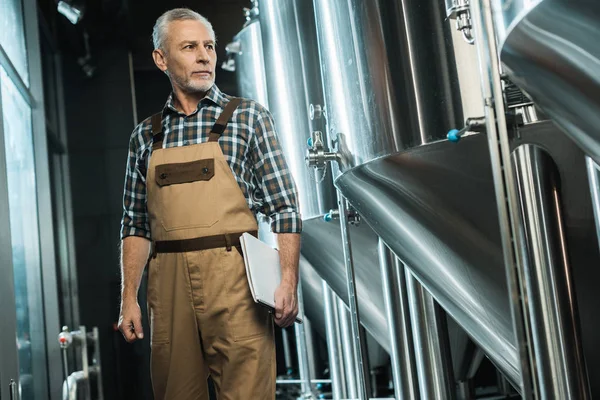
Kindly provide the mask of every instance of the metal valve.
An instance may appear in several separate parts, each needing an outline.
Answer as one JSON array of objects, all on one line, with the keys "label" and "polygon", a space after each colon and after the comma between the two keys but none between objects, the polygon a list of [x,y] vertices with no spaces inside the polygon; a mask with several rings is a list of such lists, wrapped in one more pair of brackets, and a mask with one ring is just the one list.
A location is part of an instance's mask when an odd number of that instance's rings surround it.
[{"label": "metal valve", "polygon": [[462,33],[463,37],[467,43],[472,44],[475,42],[472,33],[472,23],[469,6],[469,0],[446,0],[446,10],[448,18],[456,18],[456,29]]},{"label": "metal valve", "polygon": [[459,142],[462,137],[468,132],[481,132],[485,131],[485,117],[478,117],[474,118],[467,118],[465,126],[461,130],[455,129],[450,130],[447,134],[447,139],[451,142],[455,143]]},{"label": "metal valve", "polygon": [[314,105],[315,104],[310,104],[309,109],[309,113],[310,119],[311,121],[321,119],[323,116],[323,108],[322,106],[318,104]]},{"label": "metal valve", "polygon": [[68,348],[72,343],[73,341],[73,336],[71,332],[69,330],[67,326],[63,326],[61,333],[58,336],[58,340],[61,348],[64,349]]},{"label": "metal valve", "polygon": [[244,15],[246,19],[246,24],[254,19],[258,18],[259,13],[259,9],[258,0],[252,0],[252,7],[250,8],[244,7],[243,9]]},{"label": "metal valve", "polygon": [[[358,212],[352,208],[348,207],[347,215],[348,223],[353,226],[357,226],[360,225],[360,216]],[[338,209],[332,209],[322,217],[325,222],[330,222],[338,218],[339,220],[340,214]]]},{"label": "metal valve", "polygon": [[307,166],[319,169],[325,169],[327,162],[335,161],[339,161],[340,157],[339,153],[326,151],[323,141],[323,136],[321,131],[314,131],[307,142],[308,147],[305,159]]}]

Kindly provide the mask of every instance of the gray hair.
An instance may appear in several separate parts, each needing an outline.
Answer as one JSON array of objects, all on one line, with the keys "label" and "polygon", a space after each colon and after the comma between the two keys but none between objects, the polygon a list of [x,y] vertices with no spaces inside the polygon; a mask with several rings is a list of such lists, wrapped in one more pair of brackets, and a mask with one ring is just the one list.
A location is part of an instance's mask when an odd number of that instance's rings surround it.
[{"label": "gray hair", "polygon": [[198,13],[188,8],[176,8],[166,12],[159,17],[154,25],[152,37],[155,50],[156,49],[160,49],[164,51],[164,45],[166,37],[166,33],[167,27],[170,22],[181,20],[196,20],[204,24],[209,31],[212,38],[216,43],[215,34],[211,24],[207,19]]}]

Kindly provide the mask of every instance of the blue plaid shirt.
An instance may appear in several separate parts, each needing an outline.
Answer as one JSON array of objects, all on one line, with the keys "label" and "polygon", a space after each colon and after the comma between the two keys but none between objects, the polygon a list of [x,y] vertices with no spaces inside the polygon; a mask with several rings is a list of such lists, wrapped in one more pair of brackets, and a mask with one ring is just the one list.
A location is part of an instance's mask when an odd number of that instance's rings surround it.
[{"label": "blue plaid shirt", "polygon": [[[236,180],[246,199],[249,208],[254,214],[261,213],[271,218],[271,229],[277,233],[301,233],[302,223],[298,208],[297,192],[293,179],[287,167],[275,130],[272,116],[264,107],[252,100],[244,99],[236,110],[219,140],[219,144]],[[147,118],[135,128],[130,138],[128,158],[125,177],[121,238],[129,236],[139,236],[151,239],[151,234],[147,209],[146,177],[152,145],[151,118]],[[172,93],[163,109],[163,129],[164,135],[163,148],[182,146],[206,142],[213,125],[231,97],[223,93],[214,85],[199,103],[195,112],[188,116],[180,112],[174,106]]]}]

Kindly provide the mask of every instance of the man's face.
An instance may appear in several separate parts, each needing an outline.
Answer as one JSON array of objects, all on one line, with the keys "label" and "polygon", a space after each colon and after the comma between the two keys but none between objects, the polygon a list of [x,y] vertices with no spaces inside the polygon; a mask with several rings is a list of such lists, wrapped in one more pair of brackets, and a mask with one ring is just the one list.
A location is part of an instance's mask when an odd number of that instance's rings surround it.
[{"label": "man's face", "polygon": [[162,71],[167,70],[173,84],[177,86],[183,91],[188,93],[207,92],[214,83],[217,57],[215,49],[215,43],[211,36],[209,31],[203,23],[195,20],[183,20],[170,23],[167,28],[166,40],[164,46],[166,51],[162,52],[164,69],[157,60],[157,64]]}]

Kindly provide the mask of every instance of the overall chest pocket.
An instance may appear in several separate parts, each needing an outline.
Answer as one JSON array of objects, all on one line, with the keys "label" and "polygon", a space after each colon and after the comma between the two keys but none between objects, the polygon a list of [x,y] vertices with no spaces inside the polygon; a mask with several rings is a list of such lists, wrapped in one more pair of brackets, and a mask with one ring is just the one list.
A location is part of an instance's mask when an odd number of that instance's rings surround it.
[{"label": "overall chest pocket", "polygon": [[205,228],[213,226],[218,221],[219,216],[215,209],[218,190],[214,159],[205,159],[189,162],[157,165],[155,171],[155,178],[160,196],[159,206],[161,223],[166,231],[195,228]]}]

